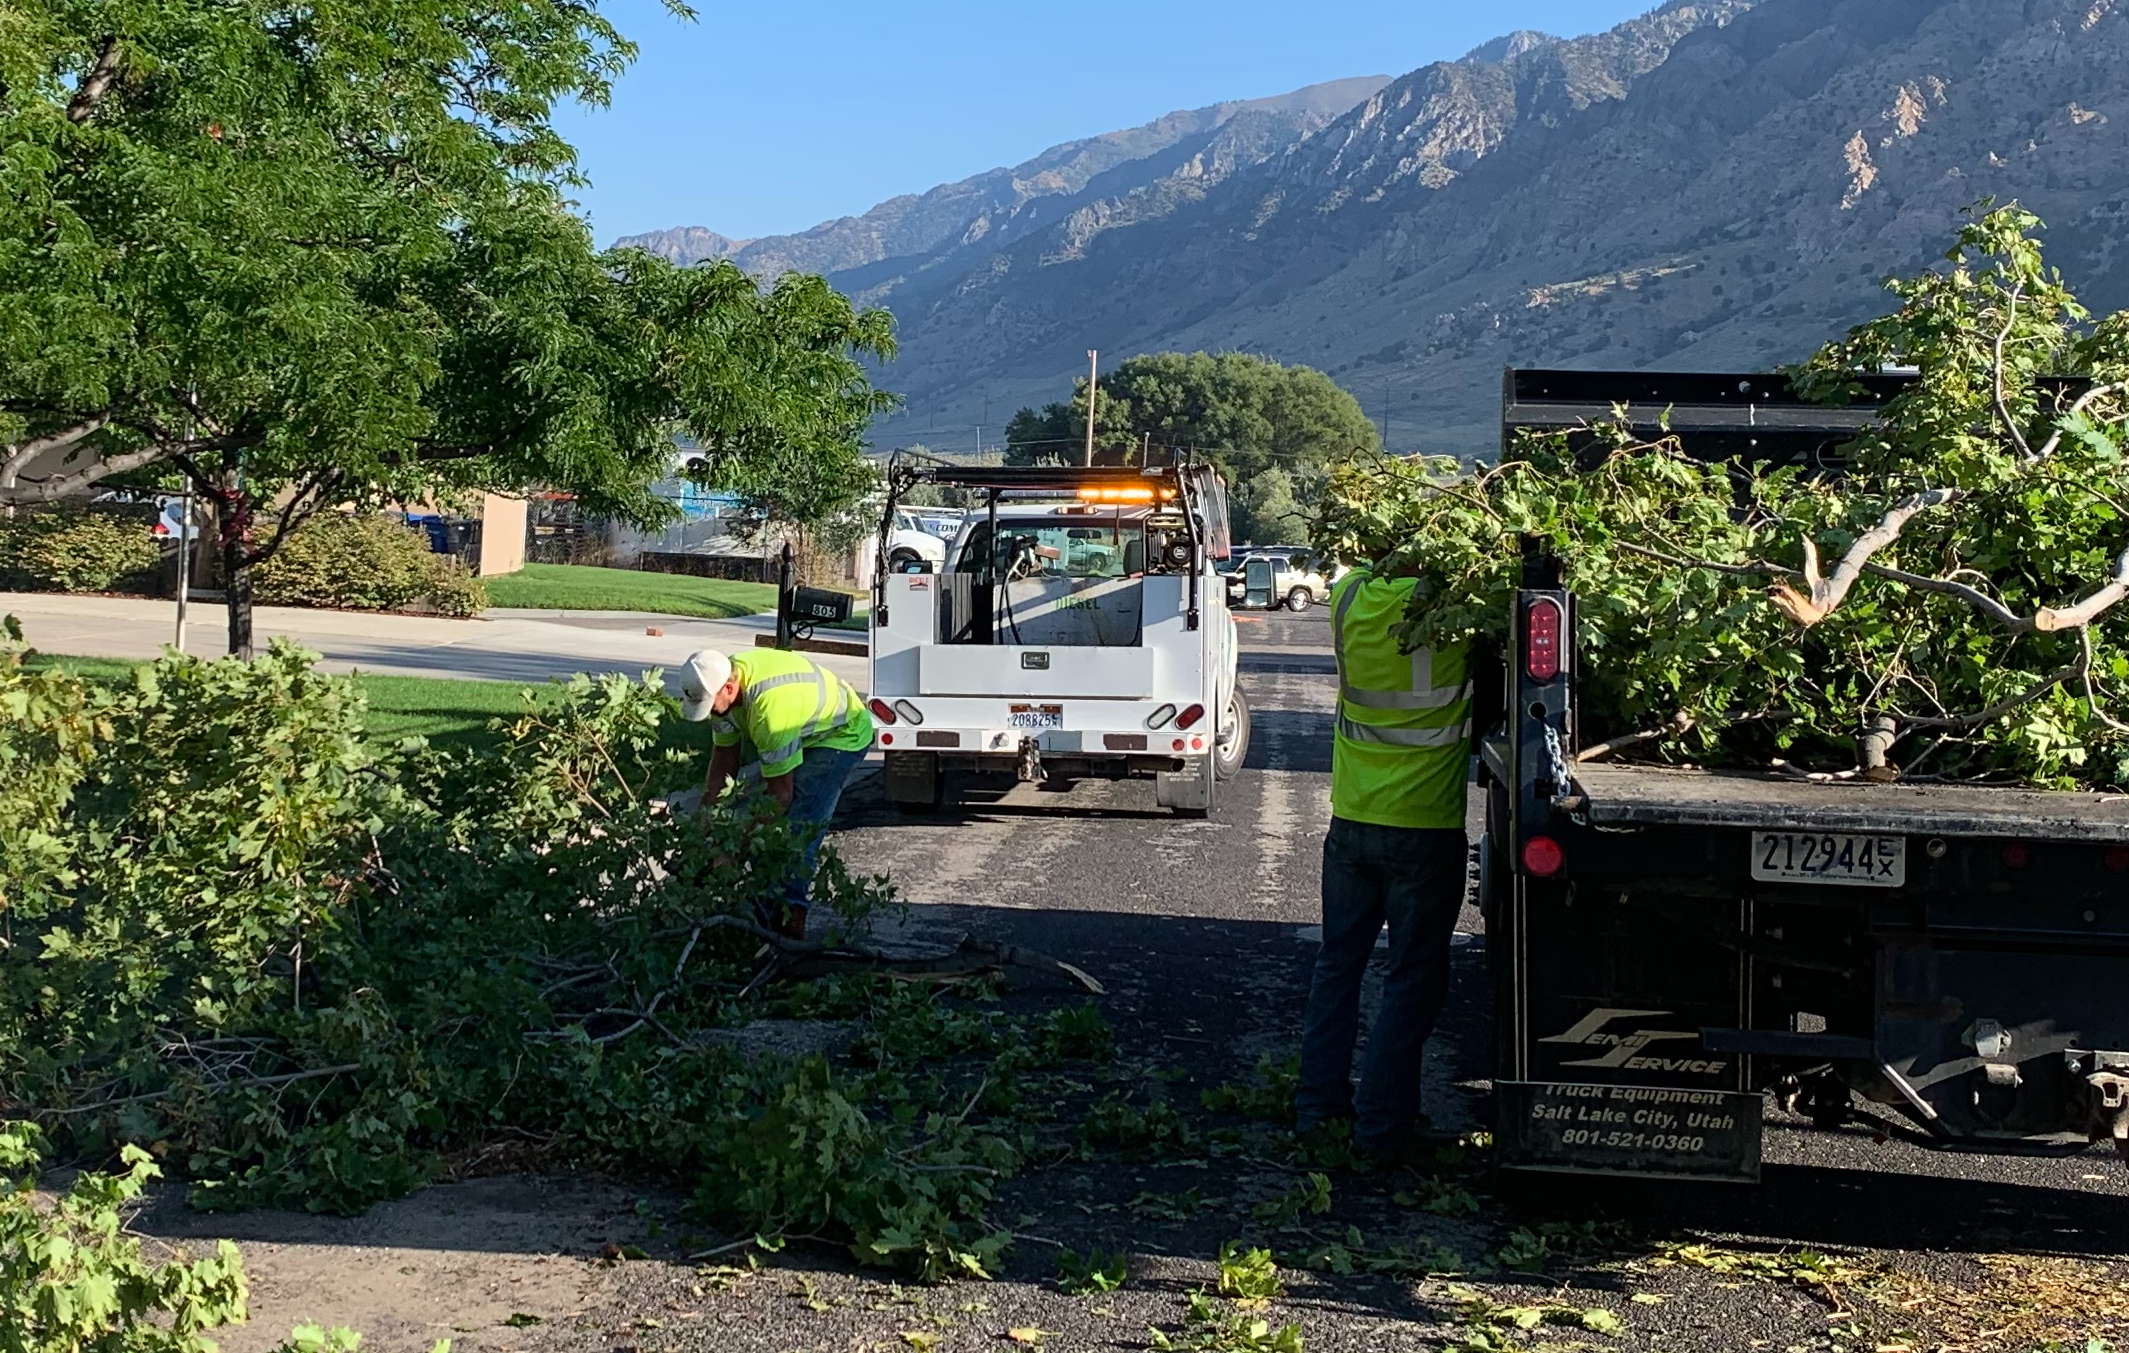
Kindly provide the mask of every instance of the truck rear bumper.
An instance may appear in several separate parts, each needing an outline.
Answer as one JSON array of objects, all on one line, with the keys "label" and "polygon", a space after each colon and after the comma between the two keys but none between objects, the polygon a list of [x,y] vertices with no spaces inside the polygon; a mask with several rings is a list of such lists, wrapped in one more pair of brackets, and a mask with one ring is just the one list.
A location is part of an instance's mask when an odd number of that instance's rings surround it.
[{"label": "truck rear bumper", "polygon": [[1212,735],[1202,723],[1192,731],[1129,729],[1080,729],[944,728],[927,726],[880,728],[876,733],[876,746],[883,751],[932,751],[949,758],[994,756],[1010,759],[1018,757],[1030,740],[1042,758],[1090,757],[1111,758],[1153,757],[1164,760],[1207,753],[1211,749]]}]

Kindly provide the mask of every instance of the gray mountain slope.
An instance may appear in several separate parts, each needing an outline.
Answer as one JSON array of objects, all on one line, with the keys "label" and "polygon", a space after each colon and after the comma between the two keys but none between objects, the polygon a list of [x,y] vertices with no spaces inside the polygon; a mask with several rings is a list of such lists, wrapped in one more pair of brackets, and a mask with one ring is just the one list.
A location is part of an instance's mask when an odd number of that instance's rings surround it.
[{"label": "gray mountain slope", "polygon": [[2129,0],[1679,0],[1605,35],[1537,46],[1496,63],[1445,63],[1402,77],[1320,132],[1173,209],[1076,238],[1066,222],[1005,247],[951,287],[928,289],[908,279],[869,290],[901,320],[903,355],[884,380],[910,396],[910,412],[880,429],[884,443],[963,437],[987,400],[995,423],[1016,404],[1060,397],[1091,346],[1111,361],[1162,348],[1244,349],[1325,367],[1389,419],[1398,448],[1480,453],[1490,447],[1501,366],[1538,364],[1717,369],[1787,362],[1885,303],[1874,280],[1939,254],[1964,207],[1983,197],[2020,198],[2051,222],[2054,258],[2102,306],[2129,305]]},{"label": "gray mountain slope", "polygon": [[1326,82],[1270,98],[1232,101],[1168,114],[1142,126],[1057,145],[1025,162],[882,203],[862,215],[826,222],[803,233],[719,244],[723,237],[698,227],[625,237],[617,245],[642,247],[685,264],[728,257],[764,278],[792,270],[838,274],[892,260],[907,260],[912,268],[965,248],[980,254],[1064,220],[1081,208],[1154,186],[1162,177],[1190,171],[1192,160],[1220,161],[1241,144],[1290,143],[1329,122],[1389,82],[1387,75]]}]

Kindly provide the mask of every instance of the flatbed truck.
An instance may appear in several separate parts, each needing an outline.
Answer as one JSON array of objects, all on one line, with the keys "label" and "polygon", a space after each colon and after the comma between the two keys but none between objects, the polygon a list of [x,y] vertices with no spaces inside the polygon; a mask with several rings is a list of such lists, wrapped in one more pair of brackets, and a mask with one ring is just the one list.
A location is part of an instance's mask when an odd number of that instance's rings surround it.
[{"label": "flatbed truck", "polygon": [[[1528,553],[1504,659],[1505,719],[1482,740],[1477,774],[1486,812],[1479,873],[1495,1014],[1494,1076],[1497,1162],[1507,1171],[1754,1181],[1760,1175],[1763,1108],[1770,1094],[1825,1128],[1858,1119],[1935,1148],[2030,1155],[2071,1154],[2108,1140],[2129,1155],[2129,797],[1581,761],[1576,601],[1553,559]],[[1832,409],[1800,400],[1783,377],[1510,370],[1504,390],[1504,448],[1527,429],[1576,435],[1621,407],[1643,436],[1675,436],[1689,454],[1835,468],[1902,377],[1875,378],[1857,405]]]}]

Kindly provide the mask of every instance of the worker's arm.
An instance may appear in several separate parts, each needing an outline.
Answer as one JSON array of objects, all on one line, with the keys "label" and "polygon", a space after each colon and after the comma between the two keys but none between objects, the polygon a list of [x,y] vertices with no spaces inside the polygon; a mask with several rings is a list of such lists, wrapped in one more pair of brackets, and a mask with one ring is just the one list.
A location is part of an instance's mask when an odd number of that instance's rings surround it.
[{"label": "worker's arm", "polygon": [[762,782],[763,788],[770,799],[778,805],[780,811],[787,815],[793,801],[795,784],[795,770],[772,776],[765,776]]},{"label": "worker's arm", "polygon": [[726,787],[737,774],[741,765],[741,748],[736,742],[729,746],[719,745],[712,748],[705,785],[705,803],[713,801],[721,795]]}]

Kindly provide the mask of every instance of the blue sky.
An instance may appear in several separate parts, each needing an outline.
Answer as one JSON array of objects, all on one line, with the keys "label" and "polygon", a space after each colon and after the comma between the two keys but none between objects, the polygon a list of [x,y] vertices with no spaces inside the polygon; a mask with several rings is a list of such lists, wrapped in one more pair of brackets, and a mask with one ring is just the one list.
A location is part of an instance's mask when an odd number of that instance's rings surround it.
[{"label": "blue sky", "polygon": [[570,108],[559,119],[593,185],[580,195],[600,243],[647,229],[699,224],[739,238],[793,232],[883,200],[1021,161],[1057,142],[1140,124],[1171,110],[1280,93],[1319,81],[1370,74],[1398,75],[1521,27],[1572,35],[1603,29],[1654,6],[1655,0],[1350,0],[1296,4],[1289,0],[1083,0],[1074,6],[1032,5],[1023,0],[802,0],[742,5],[696,0],[698,22],[675,22],[656,0],[611,0],[604,7],[643,51],[605,111]]}]

